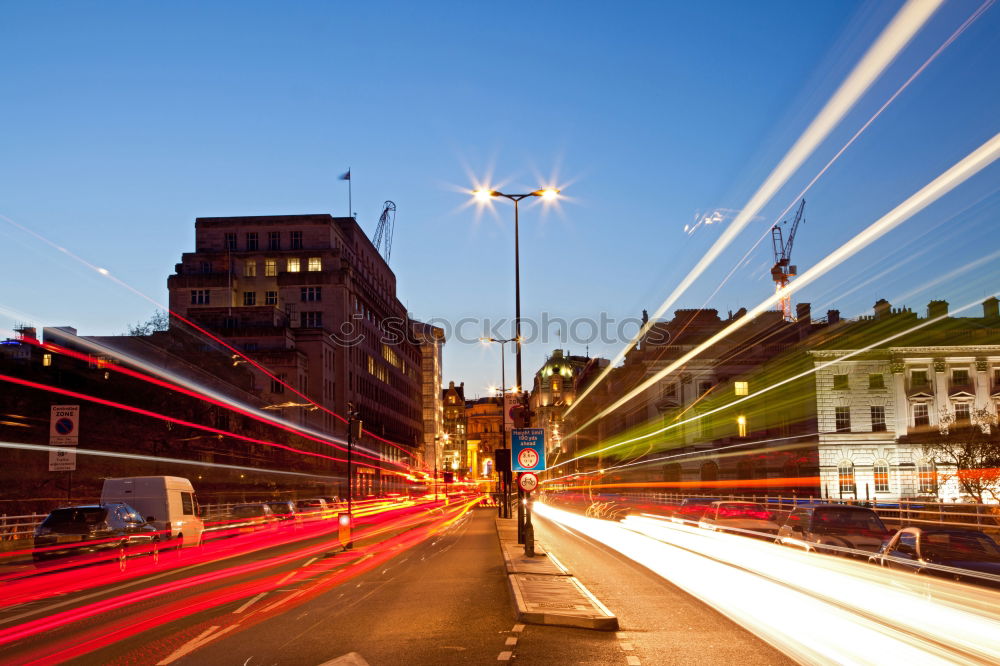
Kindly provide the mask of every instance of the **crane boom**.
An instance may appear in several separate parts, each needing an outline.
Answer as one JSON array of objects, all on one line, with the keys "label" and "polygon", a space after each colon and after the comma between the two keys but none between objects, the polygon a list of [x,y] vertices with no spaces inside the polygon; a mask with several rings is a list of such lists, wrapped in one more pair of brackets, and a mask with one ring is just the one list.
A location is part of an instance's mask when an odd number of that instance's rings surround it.
[{"label": "crane boom", "polygon": [[387,200],[384,204],[377,227],[372,239],[372,243],[383,255],[387,264],[390,258],[396,208],[396,204],[393,201]]},{"label": "crane boom", "polygon": [[[781,292],[787,287],[790,278],[796,275],[796,267],[790,264],[792,248],[799,224],[801,223],[806,199],[802,199],[797,210],[788,234],[787,241],[784,239],[781,227],[777,223],[771,228],[774,259],[774,264],[771,270],[772,279],[775,283],[783,318],[788,321],[794,321],[791,311],[791,304],[790,295]],[[787,224],[786,220],[780,224]]]}]

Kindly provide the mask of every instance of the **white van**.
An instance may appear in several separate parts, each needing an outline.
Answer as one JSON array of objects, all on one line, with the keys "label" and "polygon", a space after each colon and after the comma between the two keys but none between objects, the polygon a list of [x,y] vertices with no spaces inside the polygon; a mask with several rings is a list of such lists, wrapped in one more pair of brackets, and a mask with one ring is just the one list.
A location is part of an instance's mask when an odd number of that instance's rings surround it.
[{"label": "white van", "polygon": [[185,478],[169,476],[147,476],[143,477],[108,478],[104,480],[100,503],[123,502],[133,507],[151,524],[170,538],[180,538],[182,547],[199,545],[204,527],[203,521],[197,516],[197,503],[191,482]]}]

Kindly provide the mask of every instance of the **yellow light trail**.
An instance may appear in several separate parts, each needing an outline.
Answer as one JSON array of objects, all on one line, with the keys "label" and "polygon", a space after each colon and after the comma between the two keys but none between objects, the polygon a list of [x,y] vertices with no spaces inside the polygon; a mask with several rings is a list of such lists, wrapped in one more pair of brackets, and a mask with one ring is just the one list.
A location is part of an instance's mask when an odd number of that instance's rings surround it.
[{"label": "yellow light trail", "polygon": [[735,321],[674,361],[593,417],[567,436],[572,436],[594,422],[610,414],[697,356],[774,306],[784,294],[791,293],[803,288],[901,224],[974,175],[1000,158],[1000,132],[981,146],[889,212],[822,259],[779,293],[773,294]]},{"label": "yellow light trail", "polygon": [[649,321],[566,410],[567,415],[597,386],[638,342],[656,322],[734,240],[829,134],[939,7],[943,0],[909,0],[887,26],[813,120],[719,238],[651,316]]}]

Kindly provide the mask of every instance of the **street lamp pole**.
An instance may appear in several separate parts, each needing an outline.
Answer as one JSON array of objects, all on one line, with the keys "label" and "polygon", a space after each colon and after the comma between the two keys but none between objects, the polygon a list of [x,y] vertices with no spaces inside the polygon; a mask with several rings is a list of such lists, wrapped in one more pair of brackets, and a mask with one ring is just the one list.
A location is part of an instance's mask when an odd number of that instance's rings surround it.
[{"label": "street lamp pole", "polygon": [[[506,421],[506,403],[505,398],[506,394],[505,365],[505,345],[517,338],[510,339],[480,338],[484,344],[493,343],[500,343],[501,353],[501,381],[500,388],[501,420],[501,449],[510,450],[507,444]],[[498,509],[499,518],[510,518],[509,491],[511,479],[511,473],[509,469],[502,472],[498,472],[499,490],[503,498]]]}]

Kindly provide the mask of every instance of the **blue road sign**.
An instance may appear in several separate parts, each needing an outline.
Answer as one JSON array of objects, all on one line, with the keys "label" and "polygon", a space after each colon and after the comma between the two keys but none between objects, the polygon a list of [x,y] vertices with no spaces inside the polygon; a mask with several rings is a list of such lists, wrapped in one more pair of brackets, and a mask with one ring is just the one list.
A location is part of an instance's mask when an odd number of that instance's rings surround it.
[{"label": "blue road sign", "polygon": [[512,430],[512,470],[518,472],[538,472],[545,469],[544,430],[540,428],[524,428]]}]

